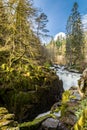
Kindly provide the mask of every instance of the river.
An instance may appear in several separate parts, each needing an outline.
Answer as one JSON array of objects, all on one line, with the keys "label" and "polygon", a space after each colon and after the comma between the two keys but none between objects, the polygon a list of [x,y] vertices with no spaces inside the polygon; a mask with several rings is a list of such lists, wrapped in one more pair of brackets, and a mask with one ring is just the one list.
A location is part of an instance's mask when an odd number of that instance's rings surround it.
[{"label": "river", "polygon": [[[59,77],[59,80],[60,78],[63,82],[63,86],[64,90],[67,90],[71,88],[69,87],[75,86],[73,87],[78,87],[78,81],[80,78],[81,74],[75,72],[71,72],[66,69],[65,68],[64,66],[54,65],[53,67],[49,67],[52,69],[56,71],[56,73]],[[37,118],[41,117],[50,113],[50,111],[43,113],[37,116],[36,118]],[[61,116],[60,115],[59,111],[58,113],[53,113],[57,116]]]},{"label": "river", "polygon": [[58,68],[56,64],[56,67],[54,64],[54,70],[55,68],[56,73],[59,77],[59,80],[60,78],[63,82],[63,86],[64,90],[68,90],[70,87],[75,86],[73,87],[78,87],[78,81],[80,78],[81,74],[79,73],[74,72],[70,72],[66,69],[65,68],[64,66],[59,66],[58,64]]}]

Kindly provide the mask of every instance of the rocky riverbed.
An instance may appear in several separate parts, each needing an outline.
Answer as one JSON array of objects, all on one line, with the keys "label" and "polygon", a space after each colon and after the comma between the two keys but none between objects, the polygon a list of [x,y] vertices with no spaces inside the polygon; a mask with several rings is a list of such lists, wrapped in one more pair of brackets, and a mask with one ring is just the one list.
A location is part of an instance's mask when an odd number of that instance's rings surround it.
[{"label": "rocky riverbed", "polygon": [[[87,96],[86,98],[87,90],[87,69],[85,70],[84,71],[82,75],[77,73],[69,72],[66,70],[64,70],[65,73],[63,74],[63,69],[60,69],[59,67],[55,69],[59,71],[57,71],[57,75],[58,73],[60,78],[61,77],[63,81],[64,85],[64,87],[66,90],[63,95],[61,103],[55,103],[51,109],[52,110],[53,108],[52,114],[53,112],[54,118],[49,118],[42,122],[41,125],[40,130],[86,130],[87,128],[87,117]],[[66,81],[65,79],[65,75],[67,75],[66,78],[67,79],[67,78],[70,80],[69,81],[67,84],[67,80]],[[69,90],[68,92],[67,90],[67,85]],[[58,117],[57,114],[59,113],[60,113]],[[83,92],[83,98],[82,96],[81,92],[82,94]],[[71,85],[71,89],[70,87],[69,85]],[[79,81],[77,80],[78,78],[79,80]],[[55,113],[56,111],[56,115]],[[69,78],[68,77],[71,77]]]},{"label": "rocky riverbed", "polygon": [[[35,71],[31,73],[31,77],[30,75],[19,75],[21,76],[17,81],[16,79],[13,85],[14,85],[13,87],[9,87],[9,85],[5,86],[7,87],[1,86],[0,89],[0,106],[6,107],[10,113],[14,113],[15,115],[15,120],[19,121],[18,122],[18,123],[22,123],[25,121],[31,121],[39,114],[48,111],[55,102],[59,101],[62,97],[62,93],[64,92],[62,80],[61,81],[57,75],[56,75],[54,71],[53,71],[48,68],[44,68],[46,67],[39,66],[39,70],[33,70]],[[13,80],[14,82],[14,79]]]},{"label": "rocky riverbed", "polygon": [[[76,121],[76,116],[73,116],[73,110],[69,111],[70,109],[73,108],[72,106],[76,106],[78,103],[77,104],[78,100],[80,100],[81,99],[77,90],[77,88],[75,86],[77,86],[79,84],[77,83],[78,82],[77,79],[79,79],[80,78],[80,74],[79,73],[77,73],[76,72],[74,73],[74,72],[70,72],[63,67],[61,67],[59,66],[57,67],[57,66],[52,67],[51,69],[55,70],[56,71],[56,73],[58,76],[60,80],[63,80],[63,86],[65,90],[68,90],[72,86],[71,90],[68,92],[68,91],[65,92],[65,96],[64,96],[65,97],[65,102],[63,104],[61,100],[59,102],[57,102],[50,108],[50,111],[47,112],[47,113],[44,113],[40,115],[38,117],[33,120],[33,122],[25,122],[25,123],[21,124],[21,127],[22,129],[25,130],[26,128],[31,130],[32,127],[33,127],[33,130],[36,129],[36,130],[57,130],[58,129],[58,130],[65,130],[66,129],[67,130],[67,128],[65,124],[69,123],[69,120],[70,120],[70,124],[72,126],[75,122]],[[64,123],[64,120],[66,120],[66,118],[63,119],[62,117],[61,120],[60,120],[61,115],[63,115],[63,113],[67,113],[66,116],[68,121],[66,121],[66,123]],[[73,97],[76,96],[79,97],[77,99],[76,98],[75,99],[73,98],[73,99],[71,97]],[[68,114],[71,114],[71,116],[68,118],[67,116],[68,116]],[[64,111],[67,109],[67,112]],[[69,118],[72,116],[72,119]],[[69,79],[69,83],[68,83],[68,79]],[[70,95],[73,95],[70,97]],[[72,99],[72,102],[71,102],[71,99]],[[69,108],[69,110],[67,108]],[[67,77],[67,80],[66,80]],[[70,101],[69,98],[70,98]],[[57,101],[58,101],[58,98]],[[70,80],[70,79],[72,79]],[[69,86],[67,87],[67,86]],[[68,103],[67,102],[68,101]],[[76,111],[74,110],[74,111]],[[73,118],[75,118],[73,119]],[[74,120],[75,119],[75,121]],[[74,122],[72,123],[72,122]],[[37,127],[37,126],[39,126]],[[38,123],[37,123],[38,122]],[[34,127],[35,126],[35,127]],[[62,126],[62,127],[61,127]]]},{"label": "rocky riverbed", "polygon": [[60,78],[63,82],[63,87],[65,90],[69,90],[71,88],[69,87],[75,86],[73,87],[78,87],[78,80],[80,79],[81,73],[79,73],[79,71],[72,69],[68,69],[68,68],[64,66],[55,65],[50,69],[53,69],[57,72],[55,73],[59,76],[59,80]]},{"label": "rocky riverbed", "polygon": [[[67,88],[67,83],[66,83],[63,81],[65,84],[63,84],[66,91],[64,92],[62,96],[62,100],[59,100],[57,95],[56,100],[58,101],[53,105],[47,113],[44,113],[38,116],[32,121],[24,122],[19,125],[19,128],[22,130],[87,130],[87,123],[86,125],[87,119],[87,96],[86,98],[87,92],[87,71],[85,70],[82,75],[78,73],[70,72],[70,73],[66,70],[65,71],[69,73],[67,77],[69,76],[70,78],[70,74],[75,76],[73,76],[73,81],[75,77],[75,79],[80,79],[79,80],[79,81],[73,83],[77,83],[73,85],[72,82],[70,84],[71,86]],[[60,71],[61,77],[58,78],[58,81],[61,81],[63,74],[63,68],[62,70],[58,68],[53,68],[57,70],[58,69],[57,73],[58,75]],[[54,92],[53,89],[52,91]],[[58,83],[57,81],[56,83]],[[77,78],[76,77],[77,75]],[[70,83],[70,80],[69,81]],[[75,86],[76,85],[78,86]],[[67,90],[68,89],[70,90]],[[49,98],[48,99],[49,101]]]}]

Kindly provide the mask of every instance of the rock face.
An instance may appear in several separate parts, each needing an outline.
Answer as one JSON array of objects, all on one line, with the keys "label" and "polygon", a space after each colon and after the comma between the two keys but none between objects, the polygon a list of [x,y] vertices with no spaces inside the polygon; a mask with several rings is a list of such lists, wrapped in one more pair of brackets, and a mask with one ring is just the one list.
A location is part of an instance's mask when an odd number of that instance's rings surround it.
[{"label": "rock face", "polygon": [[19,130],[18,125],[16,121],[14,121],[14,114],[9,114],[7,109],[2,107],[0,107],[0,130]]},{"label": "rock face", "polygon": [[41,126],[40,130],[56,130],[59,122],[59,120],[51,118],[49,118],[43,122]]},{"label": "rock face", "polygon": [[87,96],[87,67],[83,72],[81,77],[79,81],[78,82],[79,88],[79,92],[82,97]]},{"label": "rock face", "polygon": [[73,87],[71,87],[69,91],[65,91],[62,96],[62,101],[60,102],[55,103],[51,108],[51,112],[54,116],[51,118],[49,118],[42,122],[41,126],[39,130],[71,130],[72,127],[72,130],[73,130],[73,127],[77,121],[76,111],[78,111],[78,107],[81,100],[82,99],[78,96],[80,96],[78,92],[77,88]]},{"label": "rock face", "polygon": [[75,110],[78,105],[78,104],[77,100],[76,102],[71,101],[73,102],[67,102],[66,105],[62,106],[63,110],[62,108],[61,118],[58,118],[55,114],[55,118],[53,119],[54,118],[49,118],[42,122],[41,126],[39,130],[71,130],[71,129],[76,122],[77,120],[75,113],[76,110]]},{"label": "rock face", "polygon": [[59,80],[58,75],[57,77],[54,73],[49,75],[48,75],[46,79],[45,77],[45,81],[44,84],[42,83],[41,82],[42,86],[37,85],[34,90],[30,90],[24,91],[24,89],[4,88],[0,88],[0,104],[7,107],[10,112],[15,114],[16,118],[17,121],[22,122],[31,120],[35,118],[38,114],[48,111],[54,103],[61,99],[63,91],[64,91],[63,86],[63,84],[61,80]]},{"label": "rock face", "polygon": [[[50,115],[51,116],[49,116],[40,122],[39,123],[38,127],[35,129],[33,128],[32,130],[85,130],[87,129],[86,125],[87,127],[87,97],[86,97],[81,100],[81,98],[78,92],[78,89],[75,87],[71,87],[69,91],[65,91],[62,96],[62,101],[60,102],[55,103],[51,108]],[[83,87],[87,87],[85,81],[86,83],[87,79],[86,74],[87,74],[85,70],[83,73],[83,75],[80,80],[85,82],[83,82],[82,82]],[[38,121],[40,121],[39,118]],[[27,126],[28,128],[28,125]]]}]

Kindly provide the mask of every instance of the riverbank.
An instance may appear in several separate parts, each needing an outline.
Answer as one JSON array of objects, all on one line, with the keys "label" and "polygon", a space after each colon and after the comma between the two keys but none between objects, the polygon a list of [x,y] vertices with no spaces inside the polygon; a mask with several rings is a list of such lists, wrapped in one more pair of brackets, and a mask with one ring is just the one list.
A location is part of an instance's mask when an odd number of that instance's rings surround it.
[{"label": "riverbank", "polygon": [[[87,98],[86,96],[82,98],[81,97],[79,93],[77,88],[75,87],[71,87],[71,89],[64,92],[62,96],[62,101],[60,102],[55,103],[51,109],[49,113],[47,113],[44,115],[42,115],[35,119],[33,123],[38,121],[36,120],[39,120],[39,125],[36,130],[86,130],[87,126],[86,128],[87,114]],[[32,127],[33,124],[31,123],[25,123],[20,125],[22,126],[20,127],[23,127],[23,129],[27,129],[26,128],[30,130],[31,130],[30,127],[31,126],[32,130],[33,130],[34,130],[34,125],[32,129]],[[83,77],[86,78],[87,74],[86,76],[85,70],[83,73]],[[83,88],[85,84],[86,85],[85,87],[87,88],[87,85],[84,83],[86,83],[87,79],[84,81]],[[25,125],[26,127],[23,126]],[[38,124],[37,122],[36,124]],[[81,81],[81,78],[80,79]],[[79,87],[79,84],[78,85]]]},{"label": "riverbank", "polygon": [[[29,66],[32,67],[30,71],[27,70],[27,72],[18,73],[17,70],[13,71],[9,74],[9,79],[14,82],[7,84],[3,82],[3,83],[0,89],[0,106],[6,107],[9,111],[10,113],[14,113],[15,115],[15,119],[20,123],[25,121],[29,121],[34,119],[38,114],[48,111],[54,103],[60,100],[62,96],[63,90],[64,92],[63,85],[63,84],[61,80],[59,80],[59,78],[55,73],[55,72],[46,67],[40,66]],[[14,77],[12,80],[12,76]],[[16,78],[15,76],[16,74]]]},{"label": "riverbank", "polygon": [[[33,95],[33,98],[31,101],[32,96],[33,93],[34,95],[34,91],[30,91],[33,92],[29,98],[26,98],[28,96],[25,95],[29,93],[29,91],[25,93],[26,92],[20,91],[19,91],[18,95],[19,95],[17,99],[17,95],[16,95],[18,107],[16,106],[18,110],[23,110],[24,106],[28,108],[24,110],[28,110],[27,117],[28,121],[25,120],[17,126],[17,129],[24,130],[72,130],[85,130],[87,129],[82,129],[83,127],[85,124],[83,118],[85,119],[85,123],[86,121],[85,117],[84,116],[84,112],[86,115],[86,109],[87,105],[86,103],[87,99],[86,97],[82,99],[81,98],[78,92],[78,91],[77,87],[71,87],[71,89],[64,92],[63,95],[62,94],[63,90],[63,85],[61,90],[61,82],[60,77],[56,76],[54,72],[55,71],[50,70],[50,74],[48,70],[47,83],[46,81],[47,85],[45,84],[47,86],[37,87],[37,88],[35,92],[39,92],[36,94],[39,98],[40,100],[38,108],[37,109],[35,105],[34,107],[36,109],[30,109],[30,111],[29,111],[29,107],[25,106],[28,105],[30,100],[33,104],[37,105],[37,97]],[[47,107],[49,111],[49,112],[42,115],[42,114],[37,117],[38,114],[45,111],[42,111],[40,112],[35,115],[34,116],[32,121],[29,121],[30,115],[35,114],[34,112],[38,112],[39,108],[43,109],[44,107],[46,108],[46,103],[44,103],[44,102],[50,103],[50,107]],[[6,95],[6,97],[9,97],[10,94],[12,94],[12,88],[10,92],[6,90],[5,89]],[[65,72],[62,67],[62,69],[58,70],[57,74],[59,74],[63,75],[63,71],[65,74]],[[21,114],[23,114],[23,111],[19,111],[21,112],[17,113],[19,118],[23,119]],[[80,126],[79,121],[81,117],[82,119],[82,121],[81,121],[84,125]],[[69,73],[66,77],[70,76],[71,73],[71,75],[74,73],[69,72]],[[19,106],[20,101],[21,101],[24,103]],[[59,101],[58,96],[61,100],[62,95],[62,100],[63,101]],[[7,98],[3,97],[4,101],[7,100],[5,99]],[[85,77],[84,78],[86,77],[85,73],[83,73]],[[39,97],[39,93],[42,96],[40,97]],[[26,105],[25,104],[26,99],[27,99]],[[76,80],[76,75],[74,77]],[[60,95],[61,92],[61,97],[58,95]],[[71,85],[72,81],[71,83],[68,85]],[[78,125],[78,123],[79,124],[79,128]],[[82,128],[81,129],[77,129],[80,128]],[[49,85],[48,83],[49,80]],[[48,86],[50,87],[45,87]],[[46,109],[44,110],[47,111]],[[43,93],[44,91],[44,95]],[[59,92],[59,94],[57,93]],[[53,100],[53,104],[52,102]],[[45,76],[46,78],[46,75]],[[12,98],[11,99],[12,101]],[[24,99],[25,98],[25,101]],[[34,110],[36,111],[33,111]],[[29,113],[29,116],[28,114]]]}]

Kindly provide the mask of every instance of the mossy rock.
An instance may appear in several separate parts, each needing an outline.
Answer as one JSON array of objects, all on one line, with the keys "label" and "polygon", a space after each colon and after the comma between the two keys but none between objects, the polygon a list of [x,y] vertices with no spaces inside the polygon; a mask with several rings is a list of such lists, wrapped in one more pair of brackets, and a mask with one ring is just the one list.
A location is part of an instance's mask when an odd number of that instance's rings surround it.
[{"label": "mossy rock", "polygon": [[6,108],[0,107],[0,115],[4,115],[8,113],[8,110]]},{"label": "mossy rock", "polygon": [[13,115],[15,114],[7,114],[6,116],[5,114],[3,118],[9,120],[13,120],[15,116]]},{"label": "mossy rock", "polygon": [[39,127],[41,123],[45,120],[50,117],[52,117],[52,115],[51,114],[47,114],[47,115],[37,118],[36,117],[33,121],[29,122],[25,122],[19,125],[20,129],[21,130],[38,130]]},{"label": "mossy rock", "polygon": [[6,129],[11,130],[19,130],[18,124],[15,120],[14,122],[14,114],[9,114],[8,110],[6,108],[2,107],[0,109],[0,130],[8,130]]},{"label": "mossy rock", "polygon": [[1,128],[0,129],[1,130],[21,130],[17,127],[12,127],[14,128],[6,126]]},{"label": "mossy rock", "polygon": [[[34,70],[32,68],[30,78],[29,75],[25,76],[24,77],[24,72],[22,75],[21,73],[21,78],[19,73],[19,78],[17,74],[14,78],[13,78],[11,86],[7,85],[7,87],[4,87],[0,88],[0,104],[1,106],[5,106],[9,111],[9,112],[14,113],[16,117],[15,119],[21,122],[34,119],[35,117],[36,116],[41,113],[49,110],[54,103],[61,99],[62,95],[63,90],[64,91],[62,82],[54,72],[46,68],[41,67],[39,68]],[[17,78],[17,82],[16,79],[16,77]],[[23,80],[23,85],[22,83]],[[35,75],[34,73],[35,71]],[[15,80],[15,84],[14,82]],[[12,85],[13,83],[13,87]]]}]

